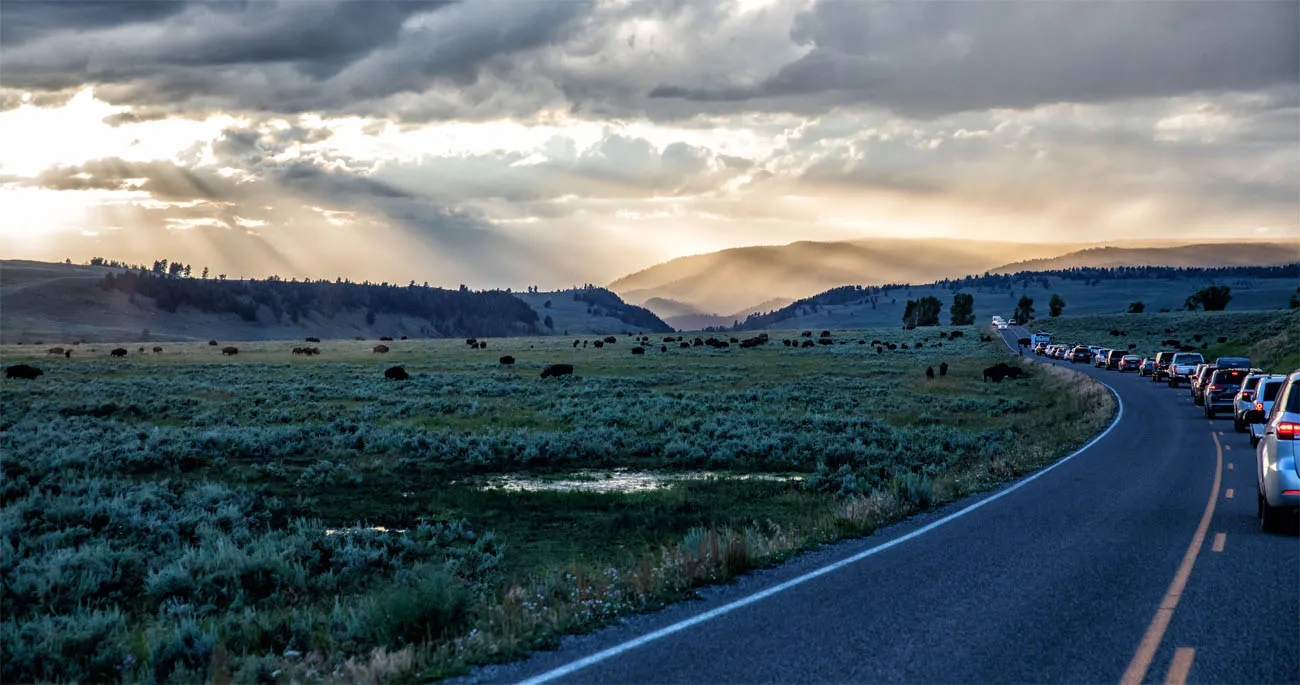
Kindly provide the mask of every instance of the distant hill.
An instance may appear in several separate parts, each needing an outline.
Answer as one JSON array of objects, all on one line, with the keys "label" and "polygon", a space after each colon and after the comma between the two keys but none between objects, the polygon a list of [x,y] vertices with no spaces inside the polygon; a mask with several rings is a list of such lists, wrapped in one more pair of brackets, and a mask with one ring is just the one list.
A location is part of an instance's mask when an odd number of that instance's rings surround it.
[{"label": "distant hill", "polygon": [[1300,242],[1245,242],[1241,243],[1218,243],[1186,245],[1171,247],[1131,247],[1111,246],[1093,247],[1050,258],[1034,259],[1007,264],[991,270],[994,273],[1013,273],[1019,271],[1042,271],[1089,267],[1148,266],[1182,267],[1259,266],[1277,265],[1300,262]]},{"label": "distant hill", "polygon": [[[1243,267],[1234,271],[1181,273],[1169,270],[1147,274],[1140,267],[1107,276],[1094,273],[1042,272],[979,278],[966,282],[933,283],[919,286],[871,287],[841,286],[795,302],[770,314],[756,315],[742,322],[740,328],[750,330],[821,329],[853,329],[900,325],[907,300],[933,296],[943,303],[939,321],[946,326],[950,321],[949,309],[956,291],[973,294],[976,323],[985,323],[995,314],[1010,317],[1021,295],[1033,298],[1036,319],[1048,319],[1048,302],[1052,294],[1058,294],[1066,301],[1065,315],[1104,314],[1124,314],[1131,302],[1142,301],[1147,313],[1181,309],[1187,296],[1208,285],[1228,285],[1233,291],[1228,311],[1287,309],[1290,296],[1296,292],[1300,267],[1296,265],[1266,278],[1250,272],[1266,272],[1270,269]],[[1135,314],[1135,322],[1143,315]]]},{"label": "distant hill", "polygon": [[759,314],[778,310],[791,304],[794,300],[786,298],[774,298],[729,315],[697,314],[686,314],[675,316],[666,316],[665,321],[675,329],[685,331],[700,330],[712,327],[731,327],[734,323],[745,320],[753,314]]},{"label": "distant hill", "polygon": [[[673,328],[649,309],[627,304],[613,292],[602,288],[585,288],[572,290],[534,293],[515,293],[516,297],[530,306],[543,323],[542,328],[544,333],[567,334],[589,334],[623,332],[670,332]],[[551,326],[545,326],[546,317],[551,318]]]},{"label": "distant hill", "polygon": [[619,279],[608,286],[630,302],[648,304],[654,299],[670,300],[703,313],[724,314],[753,308],[757,303],[776,298],[795,300],[843,284],[923,283],[970,273],[980,273],[1015,260],[1056,256],[1078,248],[1078,244],[1032,244],[942,239],[870,239],[838,242],[799,242],[777,246],[744,247],[674,259]]},{"label": "distant hill", "polygon": [[[422,337],[491,337],[560,333],[565,329],[545,327],[545,315],[520,296],[500,291],[477,292],[416,286],[378,285],[322,282],[242,281],[171,277],[113,268],[7,260],[0,263],[0,343],[47,341],[246,340],[399,336]],[[560,323],[586,332],[612,332],[628,330],[661,331],[670,327],[645,309],[626,305],[610,291],[596,289],[581,295],[603,303],[595,314],[588,314],[589,304],[581,303]],[[571,303],[575,293],[566,293]]]}]

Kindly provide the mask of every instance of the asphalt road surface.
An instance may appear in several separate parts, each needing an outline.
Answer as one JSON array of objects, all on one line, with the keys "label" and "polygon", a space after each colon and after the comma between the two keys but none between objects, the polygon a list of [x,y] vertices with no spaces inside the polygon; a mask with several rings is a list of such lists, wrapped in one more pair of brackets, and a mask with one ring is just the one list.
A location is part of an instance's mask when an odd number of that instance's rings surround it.
[{"label": "asphalt road surface", "polygon": [[[559,650],[538,653],[524,662],[479,670],[471,679],[486,682],[695,683],[880,682],[1113,682],[1300,683],[1300,544],[1294,534],[1263,534],[1256,525],[1253,451],[1227,418],[1208,422],[1186,394],[1130,373],[1105,372],[1080,364],[1073,367],[1110,385],[1121,400],[1120,418],[1094,442],[1057,465],[993,493],[961,502],[861,539],[840,543],[703,593],[703,600],[679,604],[587,636],[566,638]],[[1011,348],[1027,330],[1002,331]]]}]

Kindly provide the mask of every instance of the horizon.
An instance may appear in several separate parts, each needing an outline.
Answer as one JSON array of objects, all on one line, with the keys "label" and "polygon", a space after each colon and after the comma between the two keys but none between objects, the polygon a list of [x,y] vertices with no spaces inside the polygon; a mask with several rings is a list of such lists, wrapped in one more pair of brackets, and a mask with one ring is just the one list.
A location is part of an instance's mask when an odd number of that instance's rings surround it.
[{"label": "horizon", "polygon": [[[322,272],[356,281],[465,283],[476,289],[606,283],[674,259],[730,249],[795,243],[914,239],[1094,245],[1131,241],[1266,242],[1300,240],[1300,44],[1295,35],[1300,5],[1266,2],[1101,4],[841,3],[807,0],[741,0],[661,6],[651,2],[271,2],[208,4],[166,0],[142,4],[97,2],[93,12],[69,12],[61,4],[5,1],[0,47],[7,75],[0,93],[0,257],[81,263],[96,255],[136,264],[166,257],[252,277],[317,278]],[[1171,23],[1184,28],[1173,40],[1159,37]]]}]

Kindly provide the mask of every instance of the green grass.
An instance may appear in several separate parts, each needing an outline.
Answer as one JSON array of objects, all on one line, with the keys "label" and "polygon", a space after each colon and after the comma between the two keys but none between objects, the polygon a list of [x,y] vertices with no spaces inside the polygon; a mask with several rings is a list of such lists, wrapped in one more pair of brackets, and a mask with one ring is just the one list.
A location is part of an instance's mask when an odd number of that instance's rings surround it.
[{"label": "green grass", "polygon": [[[838,537],[856,534],[1042,466],[1085,441],[1109,420],[1114,403],[1103,389],[1055,367],[1032,365],[1029,381],[983,383],[982,368],[1007,358],[1005,347],[969,327],[961,341],[940,341],[937,330],[836,332],[843,344],[791,350],[779,341],[799,334],[774,332],[772,344],[754,350],[659,349],[659,335],[645,356],[632,356],[627,337],[601,351],[551,339],[490,340],[488,350],[470,350],[460,341],[394,341],[388,355],[375,355],[366,341],[325,341],[320,358],[293,358],[289,342],[242,343],[235,358],[201,344],[166,344],[164,353],[108,359],[110,345],[78,346],[71,360],[47,358],[25,345],[0,348],[7,362],[31,361],[48,371],[39,381],[0,383],[0,428],[6,604],[17,607],[0,629],[8,649],[32,658],[12,660],[9,679],[96,679],[96,666],[72,656],[64,671],[32,671],[50,651],[66,649],[69,624],[96,625],[124,646],[104,659],[135,659],[127,680],[165,673],[211,678],[224,669],[251,677],[268,668],[303,680],[341,668],[344,681],[447,675],[472,664],[509,658],[630,612],[649,610],[715,582]],[[500,476],[598,481],[613,468],[661,474],[671,485],[632,493],[483,489]],[[435,526],[415,543],[401,533],[383,533],[381,547],[318,554],[342,543],[324,530],[374,526],[415,531]],[[120,594],[77,594],[97,585],[76,579],[120,557],[131,560]],[[68,588],[35,570],[68,554],[87,555],[85,565],[64,568]],[[578,377],[540,380],[540,368],[556,361],[576,364]],[[83,522],[114,521],[138,510],[156,519],[129,530]],[[400,363],[414,376],[405,384],[383,381],[382,371]],[[205,573],[181,572],[196,562],[186,540],[198,536]],[[431,605],[397,610],[392,599],[405,593]],[[879,338],[901,346],[881,354],[857,341]],[[945,360],[949,375],[927,382],[922,371]],[[57,522],[23,513],[48,510],[57,497]],[[121,612],[106,619],[83,613],[101,609]],[[503,353],[517,357],[513,367],[495,363]],[[303,651],[303,659],[264,656]]]}]

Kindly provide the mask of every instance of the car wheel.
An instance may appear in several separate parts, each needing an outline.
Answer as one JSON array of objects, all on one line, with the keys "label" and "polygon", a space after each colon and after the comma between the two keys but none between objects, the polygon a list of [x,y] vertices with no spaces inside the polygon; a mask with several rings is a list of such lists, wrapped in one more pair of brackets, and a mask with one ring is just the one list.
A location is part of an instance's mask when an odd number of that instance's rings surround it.
[{"label": "car wheel", "polygon": [[1261,530],[1269,533],[1280,532],[1284,526],[1283,513],[1279,508],[1269,506],[1266,499],[1262,493],[1257,493],[1257,514]]},{"label": "car wheel", "polygon": [[1245,425],[1239,415],[1234,415],[1234,428],[1235,432],[1240,433],[1245,433],[1246,431]]}]

